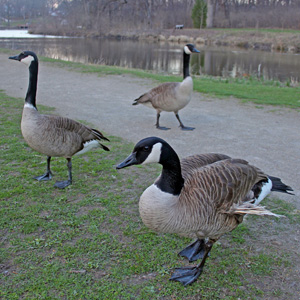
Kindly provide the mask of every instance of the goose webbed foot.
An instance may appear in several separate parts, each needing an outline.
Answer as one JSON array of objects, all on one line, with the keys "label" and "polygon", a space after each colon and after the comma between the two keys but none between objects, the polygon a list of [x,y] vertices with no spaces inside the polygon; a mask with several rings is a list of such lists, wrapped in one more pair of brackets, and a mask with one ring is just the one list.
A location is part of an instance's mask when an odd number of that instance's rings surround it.
[{"label": "goose webbed foot", "polygon": [[62,189],[63,189],[72,184],[72,181],[68,180],[66,181],[58,181],[54,184],[54,188],[55,187]]},{"label": "goose webbed foot", "polygon": [[181,126],[180,124],[181,130],[186,131],[191,131],[195,129],[194,127]]},{"label": "goose webbed foot", "polygon": [[50,169],[51,156],[47,156],[47,166],[46,173],[42,174],[44,175],[34,177],[34,179],[38,180],[39,181],[47,181],[52,179],[52,173]]},{"label": "goose webbed foot", "polygon": [[67,158],[67,162],[68,172],[69,175],[68,180],[64,181],[58,181],[54,184],[54,188],[55,187],[62,189],[63,189],[72,184],[72,165],[71,158]]},{"label": "goose webbed foot", "polygon": [[51,171],[47,171],[46,173],[40,176],[37,176],[33,178],[37,180],[40,181],[47,181],[52,179],[52,173]]},{"label": "goose webbed foot", "polygon": [[156,125],[156,128],[160,130],[166,130],[164,131],[171,129],[166,127]]},{"label": "goose webbed foot", "polygon": [[[191,284],[195,281],[196,281],[198,277],[202,274],[204,265],[207,258],[212,248],[212,247],[216,240],[209,239],[209,240],[206,244],[204,240],[199,240],[201,245],[201,242],[203,242],[205,251],[202,259],[200,263],[200,264],[195,267],[190,267],[176,268],[175,271],[171,277],[170,280],[181,282],[184,286]],[[193,243],[191,248],[195,248],[195,243],[196,245],[198,240],[194,243]]]},{"label": "goose webbed foot", "polygon": [[185,286],[186,286],[193,283],[193,282],[197,280],[197,278],[201,275],[203,271],[203,267],[185,267],[181,268],[176,268],[174,272],[169,280],[173,281],[177,281],[181,283]]},{"label": "goose webbed foot", "polygon": [[178,126],[182,128],[180,129],[186,131],[191,131],[195,129],[194,127],[190,127],[184,126],[184,125],[180,119],[179,115],[177,114],[179,113],[175,113],[175,115],[177,119],[178,120],[180,125]]},{"label": "goose webbed foot", "polygon": [[188,262],[192,262],[204,257],[205,251],[205,240],[203,239],[197,239],[197,240],[189,245],[177,254],[183,257],[185,257],[190,261]]}]

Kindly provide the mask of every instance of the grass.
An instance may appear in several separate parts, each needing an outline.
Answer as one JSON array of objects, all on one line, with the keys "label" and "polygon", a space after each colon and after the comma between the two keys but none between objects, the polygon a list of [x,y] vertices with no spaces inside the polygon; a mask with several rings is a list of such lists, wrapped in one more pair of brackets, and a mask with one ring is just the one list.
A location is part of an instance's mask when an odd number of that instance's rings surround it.
[{"label": "grass", "polygon": [[210,30],[221,31],[236,32],[240,33],[247,32],[255,32],[272,33],[286,33],[299,34],[300,32],[300,30],[293,29],[289,29],[271,28],[220,28],[216,29],[207,29]]},{"label": "grass", "polygon": [[[161,170],[158,166],[136,167],[117,172],[114,167],[131,152],[133,145],[117,137],[110,136],[110,152],[98,150],[73,158],[74,184],[64,190],[53,189],[54,181],[38,182],[31,178],[44,173],[46,165],[46,158],[30,149],[24,141],[20,132],[20,122],[23,100],[12,98],[0,91],[0,135],[1,167],[0,182],[0,298],[9,300],[18,299],[198,299],[275,299],[281,299],[282,293],[289,296],[289,291],[285,291],[279,286],[270,291],[260,284],[266,280],[273,281],[278,277],[277,269],[291,273],[291,259],[285,255],[283,249],[274,249],[267,243],[259,245],[261,251],[253,251],[256,239],[260,238],[256,228],[252,228],[254,219],[250,218],[235,230],[221,239],[214,247],[203,274],[196,283],[188,287],[168,281],[173,268],[189,264],[176,254],[191,241],[174,235],[163,235],[153,233],[142,224],[138,211],[138,199],[143,190],[151,183]],[[277,200],[272,204],[277,213],[284,213],[289,217],[275,224],[280,227],[283,221],[288,226],[300,223],[293,207]],[[55,180],[67,178],[66,160],[56,158],[51,165]],[[264,219],[260,218],[264,230],[273,225]],[[54,110],[39,105],[39,111],[50,113]]]}]

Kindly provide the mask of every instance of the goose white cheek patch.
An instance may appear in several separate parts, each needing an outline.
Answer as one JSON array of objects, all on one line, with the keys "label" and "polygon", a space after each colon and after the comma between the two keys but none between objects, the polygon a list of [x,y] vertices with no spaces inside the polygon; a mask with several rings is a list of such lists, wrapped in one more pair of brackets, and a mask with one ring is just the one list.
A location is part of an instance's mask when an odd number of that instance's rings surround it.
[{"label": "goose white cheek patch", "polygon": [[184,48],[185,53],[189,55],[192,53],[186,45]]},{"label": "goose white cheek patch", "polygon": [[142,164],[155,163],[159,162],[161,153],[162,144],[160,143],[155,143],[157,144],[153,145],[152,150],[146,159]]},{"label": "goose white cheek patch", "polygon": [[34,57],[30,55],[21,60],[21,62],[29,66],[34,59]]}]

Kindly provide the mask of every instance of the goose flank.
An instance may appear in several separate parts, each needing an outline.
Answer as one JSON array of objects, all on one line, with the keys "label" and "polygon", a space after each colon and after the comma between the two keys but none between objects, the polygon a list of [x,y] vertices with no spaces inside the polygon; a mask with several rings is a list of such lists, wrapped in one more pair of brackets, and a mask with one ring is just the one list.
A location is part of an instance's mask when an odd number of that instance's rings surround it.
[{"label": "goose flank", "polygon": [[18,55],[9,57],[9,59],[16,60],[24,63],[29,66],[29,83],[22,115],[21,126],[22,135],[29,146],[38,152],[47,156],[47,166],[46,173],[40,176],[34,177],[39,181],[52,179],[52,173],[50,167],[51,157],[63,157],[67,159],[68,175],[68,180],[56,182],[54,186],[58,188],[64,188],[72,184],[72,164],[71,159],[73,155],[80,154],[85,152],[95,147],[100,147],[106,151],[110,151],[107,147],[99,142],[103,140],[109,141],[101,132],[95,129],[91,128],[71,119],[53,115],[44,115],[39,113],[36,104],[36,98],[38,74],[38,59],[35,53],[31,51],[24,51]]},{"label": "goose flank", "polygon": [[182,122],[179,116],[178,112],[183,108],[190,102],[193,89],[193,81],[190,75],[189,71],[189,67],[190,55],[193,53],[199,53],[200,51],[196,49],[193,44],[185,44],[183,51],[183,82],[172,82],[164,83],[152,89],[138,98],[134,100],[133,105],[142,104],[151,108],[153,108],[157,111],[156,128],[163,130],[166,130],[170,128],[160,126],[159,123],[160,115],[162,111],[170,112],[174,112],[182,130],[193,130],[193,127],[186,127]]},{"label": "goose flank", "polygon": [[256,167],[251,165],[243,159],[233,159],[226,155],[213,153],[190,156],[181,160],[171,146],[165,140],[155,137],[149,137],[138,142],[135,146],[132,153],[121,163],[116,167],[119,169],[138,164],[157,163],[162,164],[162,172],[155,182],[142,193],[139,203],[139,211],[144,224],[154,231],[165,233],[173,233],[192,238],[196,238],[196,241],[181,251],[179,255],[186,257],[190,262],[201,258],[201,263],[194,267],[185,267],[176,269],[170,280],[178,281],[185,285],[191,284],[201,275],[206,260],[214,244],[222,235],[235,229],[243,220],[244,215],[248,214],[278,216],[258,204],[272,191],[276,191],[291,194],[292,189],[283,183],[279,178],[269,176]]}]

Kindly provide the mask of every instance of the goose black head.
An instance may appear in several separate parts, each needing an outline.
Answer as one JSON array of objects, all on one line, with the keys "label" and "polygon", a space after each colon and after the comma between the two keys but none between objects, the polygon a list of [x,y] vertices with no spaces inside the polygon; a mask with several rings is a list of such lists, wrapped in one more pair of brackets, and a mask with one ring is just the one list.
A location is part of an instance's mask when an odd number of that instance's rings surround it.
[{"label": "goose black head", "polygon": [[164,155],[164,149],[170,147],[164,140],[157,137],[149,137],[144,139],[143,139],[136,144],[134,148],[132,153],[121,163],[115,168],[119,169],[124,168],[132,165],[152,163],[162,163]]},{"label": "goose black head", "polygon": [[184,47],[184,52],[189,55],[193,53],[200,53],[200,51],[196,49],[194,45],[192,44],[186,44]]},{"label": "goose black head", "polygon": [[31,62],[33,61],[38,62],[38,59],[35,53],[31,51],[23,51],[18,55],[9,57],[9,59],[16,60],[17,60],[24,63],[29,66],[30,66]]}]

